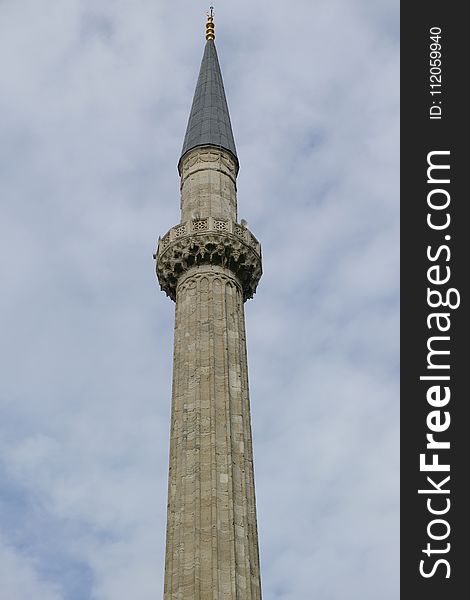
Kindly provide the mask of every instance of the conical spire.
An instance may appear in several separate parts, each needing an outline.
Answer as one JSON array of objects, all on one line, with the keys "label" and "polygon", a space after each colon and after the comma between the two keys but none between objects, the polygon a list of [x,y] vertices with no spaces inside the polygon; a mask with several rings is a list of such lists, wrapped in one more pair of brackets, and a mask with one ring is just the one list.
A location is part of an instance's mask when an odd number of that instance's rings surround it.
[{"label": "conical spire", "polygon": [[210,27],[209,36],[206,32],[206,44],[195,92],[182,150],[180,161],[186,153],[196,147],[205,146],[211,146],[220,147],[230,152],[238,162],[236,150],[222,77],[214,40],[214,27],[211,15],[208,20]]}]

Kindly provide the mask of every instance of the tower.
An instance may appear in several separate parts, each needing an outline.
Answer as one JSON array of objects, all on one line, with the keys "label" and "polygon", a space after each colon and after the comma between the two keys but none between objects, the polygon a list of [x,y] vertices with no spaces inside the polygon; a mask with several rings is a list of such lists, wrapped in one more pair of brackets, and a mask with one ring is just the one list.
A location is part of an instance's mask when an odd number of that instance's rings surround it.
[{"label": "tower", "polygon": [[236,181],[239,165],[215,43],[212,9],[206,25],[206,43],[178,169],[181,180],[181,222],[160,238],[156,254],[158,279],[162,290],[176,302],[166,548],[164,600],[259,600],[261,596],[245,333],[244,302],[254,294],[262,272],[260,244],[243,223],[237,221]]}]

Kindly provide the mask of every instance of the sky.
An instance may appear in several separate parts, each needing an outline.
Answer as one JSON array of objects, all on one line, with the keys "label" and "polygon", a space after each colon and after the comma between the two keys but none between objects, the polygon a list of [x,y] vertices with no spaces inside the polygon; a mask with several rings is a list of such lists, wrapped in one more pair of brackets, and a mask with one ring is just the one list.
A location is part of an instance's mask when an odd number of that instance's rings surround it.
[{"label": "sky", "polygon": [[[0,0],[0,600],[154,600],[162,597],[166,514],[174,305],[158,288],[152,255],[158,238],[179,221],[178,161],[204,46],[205,1],[144,0]],[[255,297],[245,304],[263,598],[271,600],[395,600],[398,596],[398,149],[399,37],[397,0],[220,1],[215,2],[216,40],[240,163],[237,211],[262,244],[264,273]]]}]

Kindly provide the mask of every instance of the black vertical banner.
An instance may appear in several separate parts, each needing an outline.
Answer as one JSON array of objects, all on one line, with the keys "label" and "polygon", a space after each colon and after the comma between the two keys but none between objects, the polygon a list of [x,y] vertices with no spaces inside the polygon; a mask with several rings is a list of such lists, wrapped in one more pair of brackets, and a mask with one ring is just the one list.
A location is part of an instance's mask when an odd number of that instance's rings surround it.
[{"label": "black vertical banner", "polygon": [[467,218],[470,198],[465,185],[470,176],[469,154],[465,141],[469,134],[469,36],[464,3],[429,0],[401,4],[401,358],[401,600],[455,600],[467,597],[470,572],[468,543],[470,539],[466,508],[470,501],[468,486],[470,482],[470,422],[467,418],[470,399],[463,380],[470,370],[468,281],[470,272],[470,231]]}]

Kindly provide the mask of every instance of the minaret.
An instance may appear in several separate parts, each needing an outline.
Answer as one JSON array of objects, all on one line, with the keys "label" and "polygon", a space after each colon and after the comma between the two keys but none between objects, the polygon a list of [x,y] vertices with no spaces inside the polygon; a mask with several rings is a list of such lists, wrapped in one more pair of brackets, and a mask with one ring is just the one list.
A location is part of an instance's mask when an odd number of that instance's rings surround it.
[{"label": "minaret", "polygon": [[206,27],[206,44],[178,169],[181,179],[181,222],[160,238],[156,255],[158,279],[162,290],[176,303],[166,549],[164,600],[259,600],[261,596],[246,350],[244,311],[244,302],[254,294],[261,275],[261,247],[242,221],[237,223],[236,179],[239,166],[215,43],[212,9]]}]

